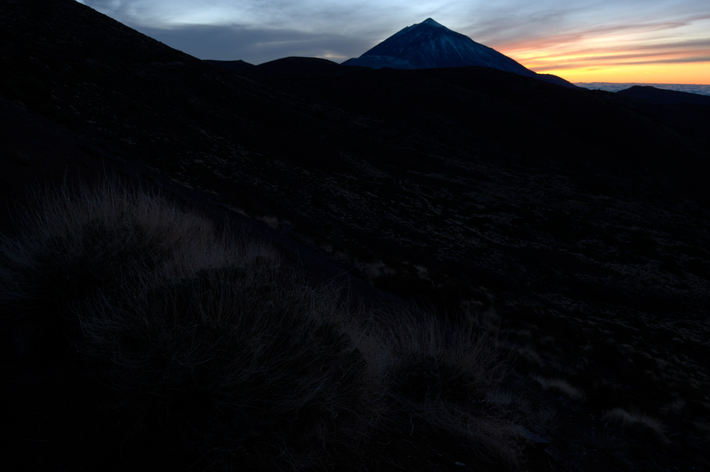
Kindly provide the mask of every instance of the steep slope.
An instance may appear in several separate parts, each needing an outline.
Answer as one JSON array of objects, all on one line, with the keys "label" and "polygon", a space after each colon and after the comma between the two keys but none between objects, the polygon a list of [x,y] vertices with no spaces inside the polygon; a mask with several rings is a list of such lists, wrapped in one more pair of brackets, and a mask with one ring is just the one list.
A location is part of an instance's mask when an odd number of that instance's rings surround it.
[{"label": "steep slope", "polygon": [[574,87],[574,85],[559,77],[547,74],[538,74],[526,68],[514,60],[487,46],[477,43],[467,36],[449,29],[429,17],[423,22],[406,27],[366,52],[358,58],[349,59],[342,65],[365,67],[379,69],[383,68],[402,69],[424,69],[470,67],[486,67],[525,76],[568,87]]},{"label": "steep slope", "polygon": [[343,65],[373,68],[414,69],[426,69],[477,66],[486,67],[530,77],[536,77],[549,82],[567,86],[573,85],[558,77],[547,75],[539,75],[510,58],[487,46],[477,43],[467,36],[449,29],[429,17],[423,22],[406,27],[366,52],[358,58],[348,59]]}]

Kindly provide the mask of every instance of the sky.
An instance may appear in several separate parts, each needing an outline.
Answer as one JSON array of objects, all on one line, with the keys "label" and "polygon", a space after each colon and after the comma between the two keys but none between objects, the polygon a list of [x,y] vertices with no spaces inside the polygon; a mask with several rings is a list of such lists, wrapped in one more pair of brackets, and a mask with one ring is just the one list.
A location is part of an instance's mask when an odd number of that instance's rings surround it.
[{"label": "sky", "polygon": [[446,26],[511,57],[536,72],[557,74],[573,82],[626,82],[710,84],[710,0],[475,0],[461,1],[437,0],[234,0],[77,0],[167,44],[202,59],[243,60],[257,64],[287,56],[323,57],[339,62],[359,55],[404,27],[431,17]]}]

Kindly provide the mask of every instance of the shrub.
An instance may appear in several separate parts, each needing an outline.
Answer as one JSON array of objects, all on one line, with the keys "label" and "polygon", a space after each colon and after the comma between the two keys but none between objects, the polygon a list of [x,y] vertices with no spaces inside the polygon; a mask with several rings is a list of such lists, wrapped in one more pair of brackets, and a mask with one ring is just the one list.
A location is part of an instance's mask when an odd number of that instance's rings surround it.
[{"label": "shrub", "polygon": [[[8,350],[17,401],[30,416],[17,421],[39,428],[49,442],[90,444],[96,459],[113,456],[117,463],[151,453],[155,456],[224,465],[233,457],[258,456],[257,464],[285,467],[291,459],[302,466],[326,443],[334,445],[335,423],[346,428],[361,396],[363,361],[334,323],[335,297],[319,293],[279,266],[275,253],[263,246],[236,241],[228,243],[214,232],[208,220],[177,209],[154,194],[126,190],[112,184],[91,192],[73,193],[65,189],[40,201],[39,209],[25,217],[17,237],[2,240],[2,307],[5,337],[13,345]],[[67,459],[75,453],[86,461],[87,451],[65,451]]]},{"label": "shrub", "polygon": [[36,208],[21,218],[18,238],[3,237],[0,242],[4,285],[0,290],[2,299],[27,315],[67,309],[70,304],[95,294],[97,290],[124,290],[126,285],[150,276],[179,277],[201,270],[259,256],[274,256],[269,251],[256,245],[235,249],[216,235],[210,222],[194,214],[180,210],[156,195],[137,190],[128,190],[115,183],[108,183],[95,190],[74,192],[65,187],[57,192],[47,192],[37,197]]},{"label": "shrub", "polygon": [[336,307],[320,304],[318,293],[266,267],[255,265],[206,271],[193,278],[154,288],[147,287],[130,299],[116,301],[98,300],[81,309],[79,319],[84,339],[79,348],[84,358],[93,364],[100,384],[110,387],[100,396],[110,399],[109,409],[120,405],[125,432],[118,440],[140,457],[161,450],[161,456],[181,457],[177,464],[208,459],[211,466],[248,465],[250,469],[282,469],[316,467],[333,455],[340,456],[362,441],[360,436],[367,422],[365,412],[364,360],[337,326],[327,320]]},{"label": "shrub", "polygon": [[70,191],[66,188],[40,198],[37,209],[25,215],[15,236],[0,240],[0,302],[4,351],[3,368],[12,398],[7,418],[18,439],[15,453],[24,456],[26,468],[120,469],[145,467],[208,470],[377,470],[396,466],[435,470],[460,458],[486,468],[511,467],[507,428],[484,398],[500,376],[491,342],[477,324],[436,321],[419,310],[349,311],[335,287],[312,287],[292,269],[282,266],[274,250],[265,245],[217,234],[209,220],[179,209],[154,193],[127,189],[113,182],[93,190]]},{"label": "shrub", "polygon": [[386,372],[390,422],[386,424],[382,434],[399,438],[403,448],[421,452],[409,466],[437,470],[457,462],[483,470],[504,470],[516,466],[516,448],[511,425],[488,399],[489,395],[500,383],[505,373],[503,360],[498,349],[495,332],[482,326],[480,318],[471,314],[458,320],[448,320],[443,317],[434,317],[421,310],[398,311],[384,318],[397,321],[382,324],[379,329],[390,344],[392,360]]}]

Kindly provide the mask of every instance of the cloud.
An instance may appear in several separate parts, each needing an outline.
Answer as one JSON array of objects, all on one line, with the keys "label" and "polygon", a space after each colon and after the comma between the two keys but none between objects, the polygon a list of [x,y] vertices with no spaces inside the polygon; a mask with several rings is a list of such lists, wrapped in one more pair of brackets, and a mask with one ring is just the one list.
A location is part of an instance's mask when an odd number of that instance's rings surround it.
[{"label": "cloud", "polygon": [[240,59],[257,64],[283,57],[296,55],[301,56],[324,57],[338,62],[354,56],[360,55],[363,50],[370,47],[369,42],[365,39],[333,34],[315,34],[292,30],[255,28],[242,25],[214,26],[200,25],[184,25],[176,28],[141,28],[144,33],[191,55],[207,59],[233,60]]},{"label": "cloud", "polygon": [[583,64],[587,67],[629,63],[675,64],[697,62],[710,55],[710,8],[705,0],[627,0],[615,2],[607,0],[537,0],[533,2],[525,0],[473,0],[462,2],[447,0],[315,0],[93,0],[80,1],[176,48],[200,58],[239,59],[257,63],[291,55],[324,57],[339,60],[357,56],[400,29],[430,16],[453,29],[468,35],[477,41],[500,50],[535,70],[570,68]]},{"label": "cloud", "polygon": [[536,67],[537,72],[543,72],[557,70],[563,70],[578,69],[582,67],[589,71],[596,70],[602,70],[606,68],[624,66],[658,65],[669,64],[667,65],[677,64],[710,63],[710,55],[705,56],[692,56],[671,58],[653,59],[647,59],[647,56],[639,56],[635,58],[640,60],[625,60],[609,59],[597,58],[593,57],[551,65],[546,67]]},{"label": "cloud", "polygon": [[[625,67],[630,68],[645,65],[668,65],[669,70],[679,70],[687,65],[706,63],[710,54],[710,13],[706,7],[704,11],[662,16],[650,19],[619,17],[600,24],[578,25],[573,30],[562,29],[552,35],[526,38],[496,46],[503,52],[510,55],[533,70],[540,72],[569,71],[573,69],[589,71]],[[697,80],[707,81],[710,76],[693,70]]]},{"label": "cloud", "polygon": [[422,20],[428,15],[441,10],[442,0],[422,0],[414,4],[407,0],[391,0],[384,2],[369,0],[301,0],[297,2],[287,0],[81,0],[86,4],[102,12],[137,25],[160,28],[166,28],[184,25],[215,25],[219,26],[237,24],[259,28],[280,29],[329,33],[346,33],[372,31]]},{"label": "cloud", "polygon": [[420,21],[440,10],[441,1],[421,1],[414,5],[407,0],[391,0],[385,3],[368,0],[303,0],[296,2],[289,0],[210,0],[201,2],[188,0],[81,0],[81,2],[169,45],[201,58],[242,59],[257,63],[290,55],[329,57],[335,59],[345,59],[359,55],[403,26]]},{"label": "cloud", "polygon": [[615,65],[635,65],[658,64],[665,64],[688,63],[695,63],[710,62],[710,55],[705,56],[700,56],[682,57],[652,60],[639,61],[621,62],[615,63]]}]

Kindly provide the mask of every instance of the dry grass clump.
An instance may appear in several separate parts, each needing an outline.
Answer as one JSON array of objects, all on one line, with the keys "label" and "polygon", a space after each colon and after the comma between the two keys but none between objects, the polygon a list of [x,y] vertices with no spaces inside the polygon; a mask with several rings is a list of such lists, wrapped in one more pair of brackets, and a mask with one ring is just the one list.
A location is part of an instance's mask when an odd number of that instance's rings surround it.
[{"label": "dry grass clump", "polygon": [[369,417],[365,401],[364,360],[337,326],[327,321],[337,306],[320,303],[319,294],[292,277],[277,274],[272,268],[249,265],[209,271],[156,288],[146,287],[129,300],[96,300],[81,310],[80,322],[83,338],[80,354],[99,365],[95,368],[101,385],[107,385],[124,412],[122,421],[134,423],[130,430],[142,432],[120,438],[141,456],[159,450],[169,456],[176,447],[190,461],[206,455],[214,467],[228,468],[246,460],[252,469],[284,470],[320,467],[334,457],[351,454],[362,444]]},{"label": "dry grass clump", "polygon": [[535,376],[535,380],[546,390],[553,390],[563,394],[572,399],[580,401],[584,400],[585,396],[582,391],[574,387],[564,380],[556,378],[552,379],[544,378],[540,376]]},{"label": "dry grass clump", "polygon": [[[389,422],[384,424],[386,435],[397,439],[398,447],[425,450],[438,456],[438,461],[432,456],[418,455],[414,462],[395,465],[422,470],[434,470],[453,465],[475,467],[481,470],[502,470],[516,466],[516,446],[512,438],[514,429],[494,403],[489,400],[490,394],[497,386],[506,372],[504,360],[501,356],[495,332],[483,326],[480,318],[470,314],[457,320],[433,316],[420,310],[403,311],[400,307],[396,313],[383,316],[384,321],[375,325],[389,348],[390,363],[386,373]],[[406,435],[401,434],[402,424],[407,424]],[[390,431],[386,428],[395,425]]]},{"label": "dry grass clump", "polygon": [[0,289],[1,299],[18,307],[32,303],[36,306],[25,306],[25,313],[43,314],[46,310],[57,311],[99,291],[125,290],[129,286],[150,277],[155,279],[185,276],[207,269],[258,257],[274,259],[275,254],[263,246],[232,241],[228,244],[214,232],[211,222],[194,214],[180,210],[160,197],[137,190],[128,190],[114,183],[108,183],[90,192],[74,192],[65,187],[57,192],[38,195],[36,207],[21,218],[19,235],[13,239],[2,237],[2,275],[5,283]]},{"label": "dry grass clump", "polygon": [[614,421],[628,427],[635,427],[644,429],[655,434],[657,438],[665,442],[666,440],[664,427],[661,422],[644,414],[636,412],[631,412],[621,408],[615,408],[605,413],[604,418],[608,421]]},{"label": "dry grass clump", "polygon": [[475,322],[439,322],[418,311],[391,310],[378,314],[349,312],[334,287],[313,288],[292,270],[282,267],[275,252],[267,246],[218,234],[207,219],[179,209],[158,196],[111,183],[90,191],[61,191],[45,195],[33,212],[26,214],[15,236],[0,240],[0,306],[2,319],[3,363],[14,407],[7,418],[28,468],[122,469],[144,467],[204,470],[378,470],[396,466],[435,470],[458,462],[493,469],[513,467],[508,426],[486,397],[500,376],[495,344]]}]

